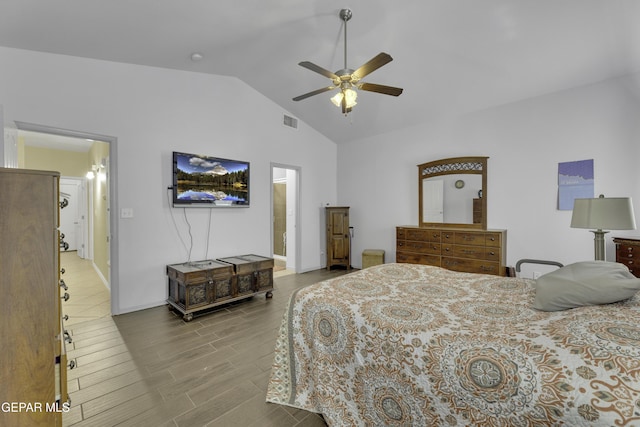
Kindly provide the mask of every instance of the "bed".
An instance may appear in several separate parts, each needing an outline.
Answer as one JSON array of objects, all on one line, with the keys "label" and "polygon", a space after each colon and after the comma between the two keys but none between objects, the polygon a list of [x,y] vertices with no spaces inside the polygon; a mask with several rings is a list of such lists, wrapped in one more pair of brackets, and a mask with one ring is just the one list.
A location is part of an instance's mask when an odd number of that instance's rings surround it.
[{"label": "bed", "polygon": [[537,426],[541,425],[608,426],[640,425],[640,297],[636,295],[616,303],[549,312],[533,308],[535,293],[534,280],[455,272],[431,266],[408,264],[382,264],[299,289],[292,295],[277,338],[274,361],[266,398],[267,402],[285,405],[321,414],[329,426]]}]

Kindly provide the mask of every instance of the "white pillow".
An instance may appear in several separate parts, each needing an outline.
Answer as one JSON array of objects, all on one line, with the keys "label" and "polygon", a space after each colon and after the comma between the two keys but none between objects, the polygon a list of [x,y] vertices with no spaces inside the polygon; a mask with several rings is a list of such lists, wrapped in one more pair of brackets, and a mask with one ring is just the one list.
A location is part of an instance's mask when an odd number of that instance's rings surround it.
[{"label": "white pillow", "polygon": [[586,261],[568,265],[539,277],[536,282],[536,295],[533,307],[545,311],[558,311],[583,306],[612,303],[630,298],[640,289],[640,279],[633,276],[625,265],[618,263],[602,261]]}]

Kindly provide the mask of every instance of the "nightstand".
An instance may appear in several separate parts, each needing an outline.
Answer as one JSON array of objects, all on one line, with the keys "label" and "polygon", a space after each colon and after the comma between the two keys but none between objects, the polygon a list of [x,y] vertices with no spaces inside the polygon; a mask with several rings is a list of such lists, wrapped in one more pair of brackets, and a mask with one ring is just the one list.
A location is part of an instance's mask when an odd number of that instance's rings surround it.
[{"label": "nightstand", "polygon": [[637,277],[640,277],[640,238],[614,237],[613,240],[616,246],[616,262],[621,263],[627,266],[632,274]]}]

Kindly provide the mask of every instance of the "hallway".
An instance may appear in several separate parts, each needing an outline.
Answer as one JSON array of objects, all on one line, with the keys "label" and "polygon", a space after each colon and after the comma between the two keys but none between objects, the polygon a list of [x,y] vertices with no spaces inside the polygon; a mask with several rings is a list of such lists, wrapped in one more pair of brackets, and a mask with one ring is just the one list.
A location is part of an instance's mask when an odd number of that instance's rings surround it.
[{"label": "hallway", "polygon": [[69,300],[62,302],[63,315],[68,315],[69,319],[65,322],[65,326],[73,325],[90,320],[94,320],[110,316],[110,291],[103,283],[93,266],[92,261],[80,258],[75,251],[60,252],[60,265],[66,272],[60,276],[68,287]]}]

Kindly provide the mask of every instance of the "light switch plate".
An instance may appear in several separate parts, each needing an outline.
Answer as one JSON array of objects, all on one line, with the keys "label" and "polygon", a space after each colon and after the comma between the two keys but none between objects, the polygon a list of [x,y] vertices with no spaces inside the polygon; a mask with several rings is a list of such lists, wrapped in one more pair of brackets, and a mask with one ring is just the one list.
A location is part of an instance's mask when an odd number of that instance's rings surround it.
[{"label": "light switch plate", "polygon": [[121,218],[133,218],[134,216],[133,209],[131,208],[121,208]]}]

